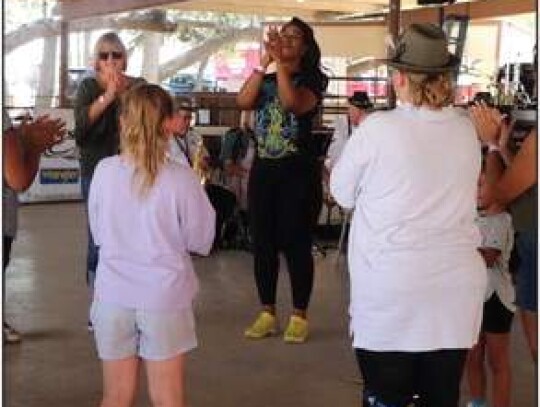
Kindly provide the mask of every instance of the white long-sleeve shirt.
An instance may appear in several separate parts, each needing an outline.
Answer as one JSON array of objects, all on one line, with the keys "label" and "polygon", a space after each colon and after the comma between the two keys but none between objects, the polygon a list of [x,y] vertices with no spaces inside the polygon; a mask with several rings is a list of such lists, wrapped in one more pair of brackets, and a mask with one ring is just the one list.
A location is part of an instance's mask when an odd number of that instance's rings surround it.
[{"label": "white long-sleeve shirt", "polygon": [[354,336],[353,347],[379,351],[424,351],[448,348],[469,348],[476,342],[481,322],[484,293],[486,286],[486,267],[477,251],[480,241],[479,231],[475,224],[477,185],[481,159],[480,148],[473,125],[465,114],[456,109],[448,108],[436,111],[405,105],[390,111],[373,113],[353,132],[331,174],[330,189],[338,204],[346,208],[354,208],[350,233],[348,256],[351,285],[351,329]]},{"label": "white long-sleeve shirt", "polygon": [[353,129],[352,125],[348,124],[350,123],[349,119],[347,115],[341,115],[337,116],[334,122],[334,130],[331,141],[329,145],[325,161],[325,166],[330,170],[334,166],[342,152],[344,147],[350,136],[350,134]]},{"label": "white long-sleeve shirt", "polygon": [[172,160],[191,167],[195,161],[196,155],[199,148],[205,149],[203,154],[207,155],[205,147],[201,146],[202,138],[198,133],[191,129],[190,129],[184,137],[172,135],[169,141],[169,149],[168,151]]},{"label": "white long-sleeve shirt", "polygon": [[95,171],[91,185],[88,206],[90,226],[94,240],[100,251],[95,288],[95,298],[101,301],[139,309],[169,310],[191,306],[198,284],[189,252],[205,255],[209,253],[213,242],[215,230],[215,213],[197,177],[189,167],[170,161],[162,167],[152,187],[146,196],[141,197],[133,180],[134,166],[121,156],[113,156],[100,161]]}]

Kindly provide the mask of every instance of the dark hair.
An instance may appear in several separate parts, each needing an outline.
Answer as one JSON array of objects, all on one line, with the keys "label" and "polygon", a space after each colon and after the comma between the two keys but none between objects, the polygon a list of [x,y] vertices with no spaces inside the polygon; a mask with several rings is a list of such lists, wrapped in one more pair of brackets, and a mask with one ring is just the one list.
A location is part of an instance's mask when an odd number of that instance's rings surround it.
[{"label": "dark hair", "polygon": [[284,27],[292,25],[298,28],[302,31],[304,44],[306,48],[300,62],[300,67],[303,73],[308,77],[308,81],[316,83],[319,87],[319,90],[321,94],[326,90],[328,83],[328,78],[321,68],[321,52],[319,46],[314,37],[313,29],[305,22],[297,17],[293,17],[289,22],[284,25]]},{"label": "dark hair", "polygon": [[247,143],[243,143],[244,131],[239,127],[229,129],[225,134],[225,137],[233,140],[232,145],[231,158],[234,163],[237,163],[239,159],[244,158],[247,152]]}]

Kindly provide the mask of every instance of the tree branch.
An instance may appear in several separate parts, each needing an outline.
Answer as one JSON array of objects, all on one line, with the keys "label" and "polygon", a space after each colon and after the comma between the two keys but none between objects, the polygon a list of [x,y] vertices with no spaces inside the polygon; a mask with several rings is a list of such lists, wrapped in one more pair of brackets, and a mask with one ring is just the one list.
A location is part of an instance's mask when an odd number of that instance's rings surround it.
[{"label": "tree branch", "polygon": [[223,47],[230,44],[234,44],[243,40],[251,40],[256,41],[260,40],[261,32],[259,28],[250,28],[252,27],[232,31],[226,35],[204,41],[201,45],[195,47],[183,54],[171,60],[160,65],[159,80],[161,81],[173,75],[179,70],[190,66],[210,56]]}]

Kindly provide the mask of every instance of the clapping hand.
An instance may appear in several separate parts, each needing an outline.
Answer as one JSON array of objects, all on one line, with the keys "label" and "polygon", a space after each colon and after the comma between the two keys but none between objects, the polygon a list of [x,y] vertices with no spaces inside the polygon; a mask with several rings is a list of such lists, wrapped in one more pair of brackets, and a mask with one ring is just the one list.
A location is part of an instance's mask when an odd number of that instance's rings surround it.
[{"label": "clapping hand", "polygon": [[60,119],[52,119],[47,115],[39,117],[33,121],[22,121],[20,129],[20,135],[24,150],[27,151],[40,154],[49,148],[63,140],[66,134],[65,122]]},{"label": "clapping hand", "polygon": [[267,35],[267,41],[264,42],[264,45],[266,53],[270,59],[270,61],[280,62],[282,54],[282,43],[280,34],[276,26],[270,26]]},{"label": "clapping hand", "polygon": [[499,145],[499,139],[505,116],[500,113],[498,109],[487,106],[484,102],[474,104],[469,110],[470,114],[478,135],[481,141],[487,144],[495,145]]},{"label": "clapping hand", "polygon": [[110,69],[104,70],[103,74],[106,85],[106,94],[110,95],[111,99],[113,99],[120,94],[126,89],[128,84],[127,78],[122,72],[115,69],[112,66]]}]

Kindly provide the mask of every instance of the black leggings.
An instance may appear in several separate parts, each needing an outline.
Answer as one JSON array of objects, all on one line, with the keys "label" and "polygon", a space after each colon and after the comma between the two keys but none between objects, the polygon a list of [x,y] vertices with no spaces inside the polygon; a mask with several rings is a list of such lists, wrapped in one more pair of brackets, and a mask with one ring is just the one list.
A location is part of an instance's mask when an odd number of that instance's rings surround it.
[{"label": "black leggings", "polygon": [[231,217],[234,211],[236,204],[236,197],[231,191],[219,185],[210,184],[206,184],[205,188],[208,198],[216,213],[215,232],[215,236],[213,246],[213,248],[219,248],[222,242],[222,231],[225,221]]},{"label": "black leggings", "polygon": [[[418,395],[419,399],[414,402],[415,407],[458,407],[460,385],[467,353],[467,349],[450,349],[421,352],[375,352],[362,349],[356,349],[356,356],[364,381],[364,407],[371,406],[406,407],[412,400],[414,395]],[[375,398],[379,404],[372,404],[367,400],[371,397]]]},{"label": "black leggings", "polygon": [[312,229],[314,186],[312,164],[307,157],[290,157],[276,160],[256,160],[251,170],[248,195],[249,199],[250,221],[253,243],[255,278],[261,305],[275,306],[279,266],[278,253],[282,251],[286,260],[291,283],[294,309],[307,310],[313,286]]}]

